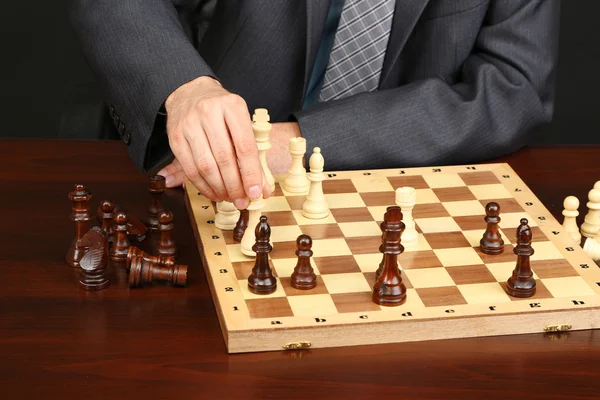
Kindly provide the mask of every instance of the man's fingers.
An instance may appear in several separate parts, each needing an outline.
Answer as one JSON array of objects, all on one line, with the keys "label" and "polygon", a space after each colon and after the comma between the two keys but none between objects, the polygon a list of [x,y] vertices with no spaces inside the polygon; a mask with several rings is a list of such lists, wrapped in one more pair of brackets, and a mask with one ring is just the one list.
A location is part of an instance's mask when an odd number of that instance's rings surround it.
[{"label": "man's fingers", "polygon": [[258,156],[258,152],[255,139],[253,133],[249,115],[245,103],[240,97],[238,101],[244,103],[243,107],[237,104],[233,107],[230,107],[225,110],[225,119],[230,132],[241,172],[241,176],[246,193],[251,199],[255,199],[259,197],[263,191],[263,177],[262,168]]}]

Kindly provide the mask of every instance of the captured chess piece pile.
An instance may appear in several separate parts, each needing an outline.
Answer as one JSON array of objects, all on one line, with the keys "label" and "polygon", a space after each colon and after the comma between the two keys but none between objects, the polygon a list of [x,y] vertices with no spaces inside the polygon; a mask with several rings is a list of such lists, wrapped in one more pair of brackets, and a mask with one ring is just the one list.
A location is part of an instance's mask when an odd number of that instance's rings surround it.
[{"label": "captured chess piece pile", "polygon": [[[129,287],[142,287],[158,282],[165,282],[174,286],[186,286],[188,266],[175,264],[178,252],[173,236],[173,214],[163,207],[162,196],[165,191],[165,179],[161,176],[152,176],[149,180],[150,203],[146,222],[142,222],[132,214],[123,210],[111,200],[102,200],[97,210],[98,225],[88,228],[92,219],[90,206],[92,195],[84,185],[75,185],[74,189],[68,196],[72,203],[72,212],[70,217],[76,227],[75,236],[66,254],[66,262],[70,267],[78,268],[79,278],[79,286],[83,289],[91,291],[104,289],[109,286],[107,268],[111,262],[115,268],[124,268],[129,274]],[[148,231],[157,237],[154,254],[148,254],[131,243],[144,241],[148,235]]]}]

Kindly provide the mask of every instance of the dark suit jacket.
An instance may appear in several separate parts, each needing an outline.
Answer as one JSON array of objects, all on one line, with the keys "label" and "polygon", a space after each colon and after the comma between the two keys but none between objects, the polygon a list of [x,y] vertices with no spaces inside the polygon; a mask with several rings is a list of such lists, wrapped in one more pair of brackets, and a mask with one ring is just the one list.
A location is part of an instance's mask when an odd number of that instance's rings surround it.
[{"label": "dark suit jacket", "polygon": [[297,120],[309,147],[320,146],[326,159],[325,170],[395,167],[477,162],[514,151],[526,144],[531,127],[550,120],[553,112],[554,78],[556,66],[559,0],[398,0],[378,91],[317,105],[304,111],[301,107],[329,7],[329,0],[219,0],[199,47],[194,47],[180,24],[178,12],[199,1],[153,0],[74,0],[71,10],[71,19],[86,54],[101,83],[115,123],[138,168],[143,171],[155,169],[171,157],[165,132],[165,120],[159,111],[167,96],[180,85],[202,75],[217,77],[224,87],[246,99],[251,114],[256,107],[268,108],[273,121]]}]

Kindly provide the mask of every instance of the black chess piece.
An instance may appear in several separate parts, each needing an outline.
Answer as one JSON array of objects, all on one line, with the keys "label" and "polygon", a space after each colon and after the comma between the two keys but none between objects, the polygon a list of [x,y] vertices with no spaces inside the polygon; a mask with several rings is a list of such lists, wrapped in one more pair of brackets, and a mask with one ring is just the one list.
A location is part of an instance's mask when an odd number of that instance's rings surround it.
[{"label": "black chess piece", "polygon": [[275,292],[277,285],[277,281],[273,274],[269,264],[268,254],[272,251],[272,247],[269,242],[271,230],[266,216],[261,216],[260,221],[257,225],[255,231],[256,241],[252,248],[256,255],[256,261],[251,274],[248,278],[248,287],[251,292],[257,294],[269,294]]},{"label": "black chess piece", "polygon": [[524,218],[520,220],[520,225],[517,229],[517,245],[514,249],[514,252],[517,256],[517,261],[515,269],[513,271],[512,276],[508,279],[505,291],[513,297],[524,298],[533,296],[536,291],[536,284],[530,264],[530,256],[534,254],[534,250],[531,245],[532,241],[532,232],[528,224],[528,220]]},{"label": "black chess piece", "polygon": [[235,227],[233,231],[233,240],[240,243],[248,226],[249,214],[249,210],[245,209],[240,211],[240,215]]},{"label": "black chess piece", "polygon": [[499,204],[495,202],[490,202],[485,206],[486,214],[485,220],[487,224],[486,230],[480,242],[480,249],[483,253],[491,255],[497,255],[502,253],[504,249],[504,242],[499,231],[498,223],[502,220],[499,216],[500,208]]},{"label": "black chess piece", "polygon": [[317,286],[317,277],[310,263],[310,258],[312,257],[313,253],[311,249],[312,245],[312,239],[307,234],[303,234],[298,237],[296,242],[297,248],[295,253],[298,257],[297,263],[291,276],[291,286],[297,289],[301,289],[305,290],[312,289]]}]

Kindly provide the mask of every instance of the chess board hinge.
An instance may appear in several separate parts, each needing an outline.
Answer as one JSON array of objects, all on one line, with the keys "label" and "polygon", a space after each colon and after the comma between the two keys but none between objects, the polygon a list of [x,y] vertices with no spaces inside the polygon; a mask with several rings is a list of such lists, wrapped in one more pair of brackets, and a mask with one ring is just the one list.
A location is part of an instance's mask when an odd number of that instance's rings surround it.
[{"label": "chess board hinge", "polygon": [[298,342],[289,342],[283,345],[283,349],[287,350],[291,350],[306,349],[311,347],[311,342],[305,341],[302,341]]},{"label": "chess board hinge", "polygon": [[558,325],[549,325],[545,326],[544,331],[547,332],[562,332],[570,330],[572,328],[572,324],[560,324]]}]

